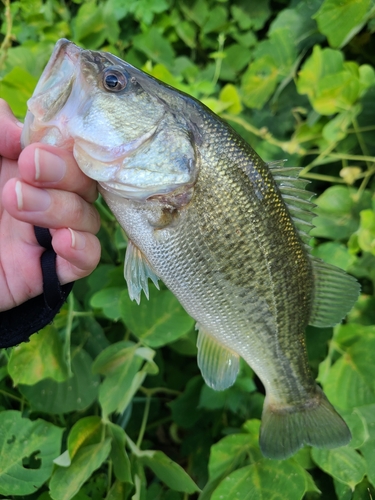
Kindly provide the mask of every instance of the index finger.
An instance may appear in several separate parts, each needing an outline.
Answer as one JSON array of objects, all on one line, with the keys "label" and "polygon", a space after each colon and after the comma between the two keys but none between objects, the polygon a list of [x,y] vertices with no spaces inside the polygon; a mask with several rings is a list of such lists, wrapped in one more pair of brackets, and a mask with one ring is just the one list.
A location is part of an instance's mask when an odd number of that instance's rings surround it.
[{"label": "index finger", "polygon": [[20,137],[22,130],[22,125],[17,120],[6,101],[0,98],[0,156],[15,160],[17,159],[21,151]]}]

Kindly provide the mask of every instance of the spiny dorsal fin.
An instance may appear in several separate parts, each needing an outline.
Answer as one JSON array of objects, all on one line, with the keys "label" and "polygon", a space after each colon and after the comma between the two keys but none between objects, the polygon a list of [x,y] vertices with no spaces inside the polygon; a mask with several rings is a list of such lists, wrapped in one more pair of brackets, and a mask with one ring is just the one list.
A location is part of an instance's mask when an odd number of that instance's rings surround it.
[{"label": "spiny dorsal fin", "polygon": [[270,169],[274,179],[281,193],[296,227],[304,244],[308,244],[311,238],[309,235],[310,230],[314,227],[312,221],[316,216],[313,211],[316,205],[309,200],[313,197],[313,193],[305,190],[305,186],[310,182],[298,177],[301,169],[297,167],[284,167],[284,160],[267,163]]},{"label": "spiny dorsal fin", "polygon": [[327,327],[336,325],[340,322],[352,308],[357,299],[360,292],[360,286],[356,279],[341,269],[326,263],[315,257],[311,257],[313,266],[314,278],[314,297],[312,313],[308,324],[318,327]]},{"label": "spiny dorsal fin", "polygon": [[150,278],[158,289],[159,288],[157,276],[151,268],[147,260],[140,250],[129,240],[126,252],[124,268],[124,276],[127,283],[129,296],[131,300],[135,300],[139,305],[141,296],[141,291],[143,290],[148,300],[149,297],[148,280]]},{"label": "spiny dorsal fin", "polygon": [[199,331],[197,340],[198,354],[197,361],[203,377],[207,385],[213,389],[219,391],[224,390],[231,386],[235,382],[239,369],[239,363],[240,357],[235,353],[218,342],[211,336],[206,334],[198,324],[196,327]]}]

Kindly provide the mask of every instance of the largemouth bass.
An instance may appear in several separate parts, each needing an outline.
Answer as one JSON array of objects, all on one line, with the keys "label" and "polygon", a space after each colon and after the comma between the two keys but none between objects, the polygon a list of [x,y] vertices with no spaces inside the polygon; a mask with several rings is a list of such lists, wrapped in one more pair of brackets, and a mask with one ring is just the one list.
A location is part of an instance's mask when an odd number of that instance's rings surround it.
[{"label": "largemouth bass", "polygon": [[207,385],[220,391],[232,385],[238,373],[240,356],[250,365],[262,381],[266,391],[260,435],[260,447],[266,457],[281,459],[290,456],[305,444],[328,449],[347,444],[351,437],[349,429],[311,376],[306,351],[304,332],[307,324],[324,327],[338,323],[352,307],[359,294],[358,282],[346,273],[311,256],[308,244],[313,215],[310,194],[304,189],[306,182],[298,178],[298,169],[286,168],[280,163],[266,164],[233,129],[197,100],[151,77],[111,54],[81,49],[66,40],[59,40],[30,101],[22,138],[23,145],[39,141],[72,150],[81,169],[90,177],[98,181],[101,193],[129,238],[125,264],[125,276],[131,298],[139,301],[142,289],[148,295],[148,279],[162,279],[198,324],[198,364]]}]

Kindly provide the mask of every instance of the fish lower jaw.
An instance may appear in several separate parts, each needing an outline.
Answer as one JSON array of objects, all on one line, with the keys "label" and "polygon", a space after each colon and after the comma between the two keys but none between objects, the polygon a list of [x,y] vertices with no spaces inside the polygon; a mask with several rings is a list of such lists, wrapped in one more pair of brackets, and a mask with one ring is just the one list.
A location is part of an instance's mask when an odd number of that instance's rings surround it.
[{"label": "fish lower jaw", "polygon": [[99,190],[105,199],[106,192],[108,192],[121,198],[141,202],[145,202],[148,198],[152,197],[161,196],[174,191],[180,186],[178,185],[174,185],[164,188],[161,186],[152,186],[144,187],[121,183],[113,182],[99,182]]}]

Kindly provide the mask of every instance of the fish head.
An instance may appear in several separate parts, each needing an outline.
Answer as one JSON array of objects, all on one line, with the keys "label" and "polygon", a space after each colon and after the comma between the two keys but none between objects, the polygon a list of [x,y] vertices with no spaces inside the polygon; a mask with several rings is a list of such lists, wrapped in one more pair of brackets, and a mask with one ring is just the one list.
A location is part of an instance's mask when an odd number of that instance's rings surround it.
[{"label": "fish head", "polygon": [[42,142],[72,150],[79,166],[85,174],[99,182],[103,188],[121,197],[140,200],[190,189],[197,177],[197,155],[194,136],[198,127],[185,112],[187,96],[179,93],[115,56],[109,53],[81,49],[67,40],[59,40],[28,104],[28,111],[21,139],[23,146],[33,142]]}]

